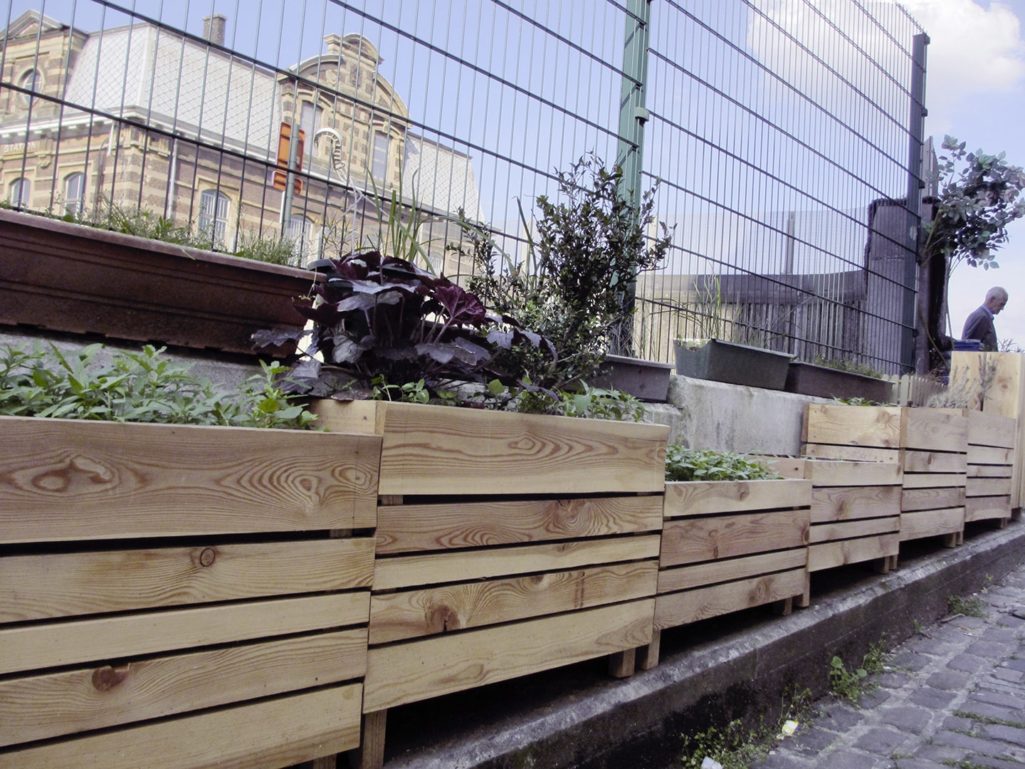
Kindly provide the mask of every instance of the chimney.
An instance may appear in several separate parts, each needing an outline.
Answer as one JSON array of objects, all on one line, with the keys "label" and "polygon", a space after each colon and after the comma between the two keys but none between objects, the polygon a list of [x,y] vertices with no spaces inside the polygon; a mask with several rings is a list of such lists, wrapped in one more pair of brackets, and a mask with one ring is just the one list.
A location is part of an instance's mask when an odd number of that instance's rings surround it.
[{"label": "chimney", "polygon": [[343,43],[343,38],[337,34],[328,34],[324,39],[326,54],[332,57],[340,57],[341,55]]},{"label": "chimney", "polygon": [[221,14],[214,14],[203,19],[203,37],[208,41],[215,44],[223,46],[225,41],[225,34],[227,17]]}]

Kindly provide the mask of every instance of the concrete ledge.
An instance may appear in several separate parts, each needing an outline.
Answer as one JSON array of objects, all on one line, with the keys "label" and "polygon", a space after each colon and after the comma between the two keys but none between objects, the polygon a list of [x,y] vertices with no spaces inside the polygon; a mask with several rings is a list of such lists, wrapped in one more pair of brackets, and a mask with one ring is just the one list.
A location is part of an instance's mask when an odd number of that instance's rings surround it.
[{"label": "concrete ledge", "polygon": [[813,606],[784,618],[773,617],[765,610],[755,610],[666,632],[663,636],[663,658],[661,666],[621,682],[603,679],[597,665],[580,666],[394,710],[389,715],[387,769],[521,769],[525,767],[662,768],[677,764],[681,732],[719,719],[750,718],[777,712],[784,692],[790,687],[808,688],[816,697],[827,689],[829,660],[837,653],[849,662],[858,661],[870,645],[885,637],[888,647],[911,635],[916,621],[926,625],[946,613],[948,597],[977,591],[1025,560],[1025,525],[1015,521],[1005,530],[969,529],[970,540],[957,550],[935,549],[933,541],[904,551],[901,570],[886,576],[872,575],[862,566],[813,575]]}]

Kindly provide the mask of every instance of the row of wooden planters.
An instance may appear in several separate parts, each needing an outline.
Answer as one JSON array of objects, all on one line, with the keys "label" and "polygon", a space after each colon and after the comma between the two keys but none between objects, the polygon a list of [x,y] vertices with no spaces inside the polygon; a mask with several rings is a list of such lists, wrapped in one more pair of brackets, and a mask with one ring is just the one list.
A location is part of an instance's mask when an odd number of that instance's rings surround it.
[{"label": "row of wooden planters", "polygon": [[[306,433],[0,418],[0,585],[0,769],[62,766],[153,767],[280,767],[359,747],[365,766],[381,764],[387,708],[608,654],[615,675],[632,673],[636,648],[645,668],[656,664],[661,630],[755,605],[808,597],[808,571],[859,561],[895,558],[902,525],[900,463],[780,462],[791,481],[663,484],[665,427],[379,403],[325,404],[321,419],[334,433]],[[974,465],[988,501],[977,509],[994,511],[999,496],[992,451]],[[808,416],[809,446],[842,444],[813,440],[816,417]]]}]

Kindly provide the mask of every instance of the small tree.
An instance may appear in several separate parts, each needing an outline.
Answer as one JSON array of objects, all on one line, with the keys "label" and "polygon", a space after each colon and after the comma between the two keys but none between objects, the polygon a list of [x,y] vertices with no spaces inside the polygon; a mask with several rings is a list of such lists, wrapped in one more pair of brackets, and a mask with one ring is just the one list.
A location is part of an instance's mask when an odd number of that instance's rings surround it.
[{"label": "small tree", "polygon": [[946,135],[941,146],[943,153],[938,162],[939,189],[933,204],[933,219],[923,224],[925,239],[921,255],[923,263],[929,274],[927,293],[927,332],[931,351],[937,358],[939,351],[950,348],[949,338],[941,329],[946,315],[946,297],[951,271],[961,263],[987,270],[1000,267],[994,255],[1007,241],[1007,225],[1025,215],[1025,170],[1006,161],[1004,153],[989,155],[980,150],[967,152],[966,143]]}]

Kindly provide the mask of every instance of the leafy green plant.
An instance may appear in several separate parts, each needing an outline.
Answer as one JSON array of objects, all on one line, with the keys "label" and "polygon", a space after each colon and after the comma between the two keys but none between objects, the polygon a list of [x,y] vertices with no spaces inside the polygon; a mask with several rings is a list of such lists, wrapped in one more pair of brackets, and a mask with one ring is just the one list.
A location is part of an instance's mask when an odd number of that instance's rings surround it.
[{"label": "leafy green plant", "polygon": [[262,372],[249,378],[237,392],[219,391],[209,382],[193,375],[188,367],[162,356],[163,350],[147,345],[139,351],[109,351],[96,343],[73,353],[64,353],[52,345],[48,351],[38,349],[30,352],[9,346],[0,347],[0,415],[136,422],[303,429],[311,425],[315,417],[283,391],[278,381],[286,368],[276,363],[262,363]]},{"label": "leafy green plant", "polygon": [[882,672],[884,668],[885,654],[880,644],[873,644],[864,656],[860,666],[849,670],[840,656],[833,656],[830,662],[829,677],[830,689],[835,695],[856,705],[863,694],[875,687],[867,680],[870,675]]},{"label": "leafy green plant", "polygon": [[782,477],[764,465],[735,453],[709,450],[700,450],[690,449],[678,444],[672,444],[667,447],[666,458],[666,480],[671,481],[767,480],[778,479]]},{"label": "leafy green plant", "polygon": [[573,417],[640,422],[644,415],[644,408],[642,403],[632,395],[615,389],[593,388],[583,383],[578,391],[568,391],[554,392],[537,388],[524,388],[511,397],[510,403],[513,410],[529,413],[540,413]]},{"label": "leafy green plant", "polygon": [[242,232],[239,236],[234,256],[277,265],[291,265],[296,261],[295,252],[295,242],[289,239],[265,238],[250,233]]},{"label": "leafy green plant", "polygon": [[505,351],[502,356],[516,358],[511,367],[524,370],[536,385],[555,390],[593,377],[599,370],[606,352],[620,339],[630,290],[639,273],[661,265],[672,238],[664,227],[662,236],[650,241],[645,233],[654,220],[654,189],[644,193],[638,210],[619,193],[623,175],[620,167],[607,168],[594,154],[582,157],[566,172],[558,172],[560,203],[543,195],[536,198],[540,216],[531,228],[521,210],[527,241],[527,257],[521,261],[501,252],[488,230],[461,217],[464,240],[470,245],[468,253],[461,245],[451,247],[472,257],[475,270],[469,287],[499,313],[510,314],[545,336],[559,342],[555,359],[546,359],[525,348]]},{"label": "leafy green plant", "polygon": [[858,396],[851,396],[853,397],[841,398],[837,397],[832,399],[833,401],[844,405],[857,406],[877,406],[881,404],[873,400]]},{"label": "leafy green plant", "polygon": [[972,617],[985,617],[985,608],[983,602],[976,596],[972,596],[968,597],[956,595],[950,595],[948,598],[948,611],[952,614],[959,614]]}]

